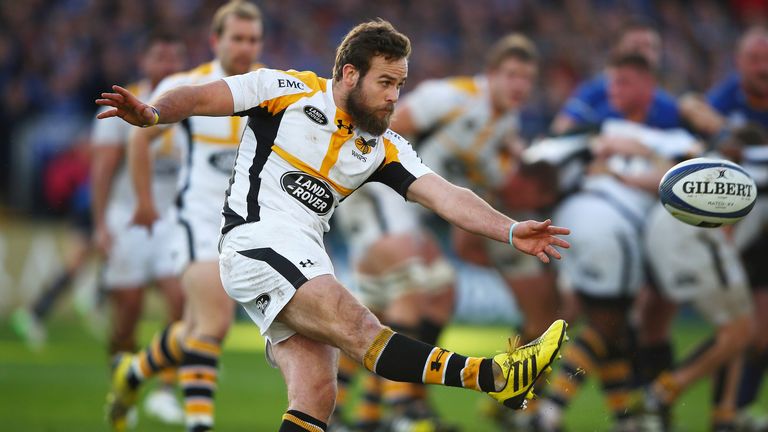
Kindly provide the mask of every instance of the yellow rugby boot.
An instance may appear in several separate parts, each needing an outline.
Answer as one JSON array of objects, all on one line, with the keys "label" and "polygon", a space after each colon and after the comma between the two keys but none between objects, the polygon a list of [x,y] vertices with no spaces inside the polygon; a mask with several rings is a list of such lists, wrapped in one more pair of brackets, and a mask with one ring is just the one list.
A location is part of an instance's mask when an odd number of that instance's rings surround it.
[{"label": "yellow rugby boot", "polygon": [[108,419],[114,431],[123,432],[129,428],[129,412],[136,404],[138,397],[138,389],[135,389],[130,386],[127,378],[132,362],[134,356],[131,354],[120,354],[115,363],[116,365],[112,374],[112,378],[111,389],[107,396],[107,404],[106,408]]},{"label": "yellow rugby boot", "polygon": [[506,407],[514,409],[525,409],[528,399],[533,397],[532,389],[537,379],[543,374],[551,371],[551,364],[560,356],[559,352],[563,343],[568,340],[566,333],[567,323],[563,320],[557,320],[538,338],[525,345],[511,349],[507,352],[496,355],[493,360],[501,369],[506,381],[505,387],[497,392],[489,392],[488,394]]}]

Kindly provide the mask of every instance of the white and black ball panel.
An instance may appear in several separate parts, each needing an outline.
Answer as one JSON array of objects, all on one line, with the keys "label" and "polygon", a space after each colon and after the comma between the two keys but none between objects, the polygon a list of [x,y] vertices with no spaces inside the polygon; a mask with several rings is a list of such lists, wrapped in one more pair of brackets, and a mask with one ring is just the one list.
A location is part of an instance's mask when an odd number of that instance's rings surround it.
[{"label": "white and black ball panel", "polygon": [[662,179],[659,188],[660,199],[667,211],[681,221],[695,226],[708,227],[715,227],[725,224],[733,224],[748,214],[754,205],[757,191],[755,183],[748,173],[735,163],[723,160],[704,158],[696,158],[681,163],[671,168]]}]

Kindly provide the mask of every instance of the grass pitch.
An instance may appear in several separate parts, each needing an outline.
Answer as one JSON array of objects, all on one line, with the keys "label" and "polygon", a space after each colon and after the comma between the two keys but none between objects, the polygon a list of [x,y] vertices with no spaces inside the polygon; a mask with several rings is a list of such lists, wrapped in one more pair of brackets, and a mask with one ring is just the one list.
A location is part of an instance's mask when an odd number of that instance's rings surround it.
[{"label": "grass pitch", "polygon": [[[58,316],[49,325],[49,343],[39,352],[31,352],[15,336],[6,324],[0,327],[0,430],[33,432],[74,431],[108,431],[104,418],[103,404],[108,385],[108,362],[103,343],[89,334],[74,317]],[[286,404],[286,398],[280,373],[267,365],[263,357],[263,342],[254,326],[246,321],[235,325],[225,346],[216,409],[217,431],[276,431]],[[469,391],[433,387],[431,398],[446,420],[461,425],[465,431],[480,432],[497,430],[492,423],[479,414],[478,407],[485,395]],[[444,347],[472,355],[488,355],[505,348],[508,331],[505,327],[476,327],[455,325],[447,329],[441,342]],[[569,411],[566,423],[570,431],[607,431],[610,426],[610,420],[594,381],[590,379]],[[701,383],[687,393],[676,408],[675,417],[679,431],[706,431],[708,422],[709,383]],[[678,357],[710,331],[699,323],[690,321],[677,324],[675,333]],[[181,431],[180,427],[166,426],[149,419],[141,413],[137,430],[150,432]],[[140,339],[146,342],[159,326],[159,322],[147,322],[142,326]],[[764,388],[760,405],[765,413],[768,400],[768,392]]]}]

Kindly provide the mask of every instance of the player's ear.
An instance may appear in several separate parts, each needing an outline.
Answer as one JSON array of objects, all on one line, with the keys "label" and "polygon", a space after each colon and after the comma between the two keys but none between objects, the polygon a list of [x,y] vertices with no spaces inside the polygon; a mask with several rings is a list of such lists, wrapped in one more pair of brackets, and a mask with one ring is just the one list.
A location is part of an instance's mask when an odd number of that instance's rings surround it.
[{"label": "player's ear", "polygon": [[351,64],[345,64],[342,69],[342,81],[347,85],[351,87],[356,86],[359,79],[359,71],[356,67]]}]

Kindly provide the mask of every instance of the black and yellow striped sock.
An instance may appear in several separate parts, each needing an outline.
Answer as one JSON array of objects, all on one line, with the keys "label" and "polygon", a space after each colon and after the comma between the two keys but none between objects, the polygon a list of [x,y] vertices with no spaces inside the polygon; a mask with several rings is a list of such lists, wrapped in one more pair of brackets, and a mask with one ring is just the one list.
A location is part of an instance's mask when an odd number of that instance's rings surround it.
[{"label": "black and yellow striped sock", "polygon": [[184,347],[184,359],[179,371],[179,380],[183,393],[186,424],[188,432],[200,432],[212,430],[214,421],[214,396],[217,384],[218,370],[218,361],[221,350],[221,342],[214,338],[190,337],[185,340]]},{"label": "black and yellow striped sock", "polygon": [[363,383],[361,399],[357,406],[356,413],[357,420],[355,424],[356,430],[365,431],[376,430],[381,422],[382,414],[381,401],[382,403],[382,390],[384,379],[367,371]]},{"label": "black and yellow striped sock", "polygon": [[[391,408],[395,413],[402,414],[416,409],[413,404],[422,399],[421,396],[426,395],[425,388],[425,384],[421,383],[400,382],[382,379],[381,392],[382,401],[386,407]],[[390,326],[391,329],[401,335],[418,340],[431,345],[435,344],[437,339],[433,326],[424,319],[417,326],[392,324]]]},{"label": "black and yellow striped sock", "polygon": [[182,322],[175,322],[166,327],[161,333],[155,335],[151,343],[134,358],[128,378],[129,383],[134,389],[143,381],[153,376],[162,370],[176,367],[181,364],[184,355],[180,340],[181,340]]},{"label": "black and yellow striped sock", "polygon": [[622,422],[628,420],[630,416],[629,404],[633,378],[631,361],[626,350],[609,344],[607,356],[598,364],[598,373],[609,409],[617,421]]},{"label": "black and yellow striped sock", "polygon": [[363,363],[367,369],[385,378],[395,381],[415,383],[438,384],[455,387],[461,387],[486,392],[495,391],[492,359],[487,358],[467,357],[415,340],[394,332],[386,327],[376,337],[364,356]]},{"label": "black and yellow striped sock", "polygon": [[288,410],[283,416],[281,425],[278,432],[325,432],[328,426],[323,422],[302,412],[295,410]]}]

